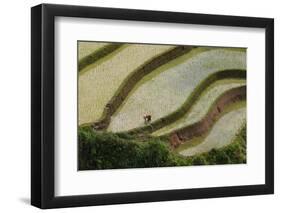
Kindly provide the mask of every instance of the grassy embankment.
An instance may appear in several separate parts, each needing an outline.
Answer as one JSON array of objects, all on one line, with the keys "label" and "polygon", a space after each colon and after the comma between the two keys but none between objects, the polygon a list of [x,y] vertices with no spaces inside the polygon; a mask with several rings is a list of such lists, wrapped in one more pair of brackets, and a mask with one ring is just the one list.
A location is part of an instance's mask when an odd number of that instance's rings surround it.
[{"label": "grassy embankment", "polygon": [[190,157],[183,157],[173,152],[166,143],[158,138],[151,138],[145,143],[138,141],[138,139],[133,136],[125,134],[103,133],[96,132],[88,127],[79,127],[79,170],[113,169],[132,168],[181,166],[200,165],[236,164],[246,162],[246,126],[243,126],[231,144],[227,146],[217,149],[212,149],[210,152],[197,155]]}]

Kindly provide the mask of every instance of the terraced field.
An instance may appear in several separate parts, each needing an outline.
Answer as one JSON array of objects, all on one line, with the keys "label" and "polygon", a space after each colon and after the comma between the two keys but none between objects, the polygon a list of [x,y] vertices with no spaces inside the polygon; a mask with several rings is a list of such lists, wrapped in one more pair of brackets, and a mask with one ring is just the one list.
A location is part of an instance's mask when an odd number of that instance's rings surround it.
[{"label": "terraced field", "polygon": [[126,101],[119,111],[113,118],[108,130],[115,132],[129,130],[143,125],[143,120],[142,115],[146,113],[152,114],[154,120],[158,119],[166,115],[171,113],[181,106],[189,95],[201,81],[209,75],[217,71],[227,69],[246,69],[245,52],[231,51],[223,49],[215,49],[198,54],[197,57],[188,58],[177,65],[169,68],[150,78],[148,77],[145,82],[140,82],[136,90]]},{"label": "terraced field", "polygon": [[139,45],[125,45],[127,46],[117,54],[108,60],[101,64],[91,69],[79,76],[79,121],[79,125],[91,122],[98,120],[101,116],[104,108],[106,104],[114,94],[122,82],[130,73],[150,59],[172,48],[172,46]]},{"label": "terraced field", "polygon": [[[175,156],[166,159],[181,159],[165,164],[163,160],[155,166],[180,165],[192,165],[195,158],[214,149],[220,150],[231,145],[246,122],[246,48],[229,48],[165,45],[129,44],[120,44],[116,47],[111,48],[112,44],[108,43],[82,42],[81,48],[78,44],[79,64],[90,54],[90,59],[79,74],[78,87],[78,112],[80,131],[85,129],[106,138],[109,133],[111,139],[116,137],[117,141],[121,140],[120,146],[129,141],[133,147],[140,146],[137,150],[142,150],[143,142],[156,141],[166,147],[168,153]],[[136,159],[132,159],[133,167],[120,162],[120,166],[100,166],[105,168],[122,167],[122,168],[139,167]],[[93,168],[87,163],[89,159],[83,161],[81,168],[92,169],[98,169],[96,163]],[[154,153],[151,161],[155,163],[158,155]],[[244,162],[245,157],[243,152],[243,158],[240,162]],[[98,60],[101,55],[103,60]],[[109,47],[110,51],[105,50]]]},{"label": "terraced field", "polygon": [[246,108],[244,104],[244,107],[229,112],[225,115],[217,122],[216,123],[213,128],[204,139],[203,138],[199,144],[197,140],[198,145],[197,146],[193,146],[189,148],[186,146],[179,147],[177,151],[182,155],[186,156],[190,156],[202,153],[207,152],[215,148],[220,148],[229,144],[234,140],[236,135],[239,130],[243,125],[245,123],[246,117]]},{"label": "terraced field", "polygon": [[198,100],[192,107],[189,113],[187,113],[181,118],[175,122],[160,129],[154,132],[153,131],[153,135],[158,136],[165,135],[163,134],[168,134],[174,130],[197,122],[203,118],[207,113],[209,108],[207,106],[211,106],[214,101],[221,95],[228,90],[237,87],[247,84],[245,80],[229,79],[225,79],[227,80],[220,80],[214,83],[207,88]]},{"label": "terraced field", "polygon": [[100,42],[79,42],[78,45],[78,59],[80,60],[84,57],[92,53],[106,45],[108,43]]}]

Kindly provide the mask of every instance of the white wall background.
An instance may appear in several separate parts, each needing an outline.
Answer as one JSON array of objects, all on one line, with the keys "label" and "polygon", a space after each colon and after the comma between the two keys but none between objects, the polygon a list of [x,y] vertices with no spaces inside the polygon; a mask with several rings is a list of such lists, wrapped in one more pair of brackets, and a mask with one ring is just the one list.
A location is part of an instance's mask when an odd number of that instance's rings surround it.
[{"label": "white wall background", "polygon": [[[1,2],[1,31],[0,35],[1,39],[0,53],[1,59],[0,68],[1,72],[0,85],[0,95],[1,99],[0,112],[0,138],[1,142],[0,157],[1,170],[0,181],[0,212],[39,212],[40,210],[29,205],[30,189],[30,7],[43,2],[35,0],[23,1],[10,0]],[[270,17],[275,18],[275,92],[275,157],[275,195],[241,197],[231,198],[206,199],[187,201],[180,201],[122,205],[118,205],[50,210],[52,212],[123,212],[169,212],[173,211],[184,212],[226,212],[230,213],[245,212],[274,212],[281,207],[280,203],[281,199],[281,146],[279,142],[281,138],[281,121],[280,117],[281,99],[279,92],[281,88],[280,62],[278,59],[281,54],[280,40],[281,36],[281,17],[279,1],[269,0],[260,1],[244,0],[227,1],[223,0],[198,0],[194,1],[180,0],[165,1],[161,0],[143,0],[139,1],[125,0],[109,0],[105,1],[99,0],[60,0],[54,1],[45,0],[44,3],[77,4],[93,6],[116,7],[157,10],[165,10],[187,12],[249,16]]]}]

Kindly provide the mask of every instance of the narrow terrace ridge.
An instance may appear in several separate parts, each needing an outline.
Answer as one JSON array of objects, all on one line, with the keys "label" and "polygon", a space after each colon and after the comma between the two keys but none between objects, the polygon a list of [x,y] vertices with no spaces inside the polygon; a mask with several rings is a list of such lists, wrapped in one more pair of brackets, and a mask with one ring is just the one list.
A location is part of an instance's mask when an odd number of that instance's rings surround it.
[{"label": "narrow terrace ridge", "polygon": [[95,63],[105,57],[112,53],[124,45],[119,43],[115,43],[113,44],[109,44],[102,47],[98,49],[92,53],[86,56],[79,60],[78,66],[78,70],[79,72],[81,71],[88,66],[94,63]]},{"label": "narrow terrace ridge", "polygon": [[181,56],[189,52],[196,47],[190,46],[178,46],[160,55],[153,58],[149,61],[132,72],[123,82],[117,90],[115,94],[106,105],[103,112],[100,120],[92,124],[92,128],[99,130],[103,130],[107,128],[110,122],[111,117],[117,110],[121,105],[130,92],[135,86],[142,78],[150,73],[154,70],[176,58]]},{"label": "narrow terrace ridge", "polygon": [[217,98],[213,105],[210,108],[208,112],[204,118],[197,122],[192,124],[176,130],[172,132],[167,135],[170,139],[170,143],[173,147],[177,147],[179,145],[184,142],[186,142],[194,138],[194,137],[198,137],[202,136],[208,132],[213,126],[223,113],[224,110],[229,106],[237,102],[241,101],[246,100],[246,86],[239,86],[241,87],[234,88],[227,91]]},{"label": "narrow terrace ridge", "polygon": [[210,75],[199,83],[198,85],[189,96],[186,100],[181,107],[180,107],[175,111],[169,114],[168,115],[156,120],[150,124],[148,125],[136,128],[124,132],[131,134],[146,134],[151,133],[162,128],[163,127],[172,123],[176,121],[189,112],[193,105],[205,90],[206,89],[213,83],[219,80],[231,78],[233,79],[237,78],[238,79],[246,79],[246,70],[235,69],[232,69],[228,70],[224,70],[218,71]]},{"label": "narrow terrace ridge", "polygon": [[166,45],[155,45],[123,44],[125,45],[108,56],[84,69],[79,74],[78,84],[79,120],[79,126],[90,126],[94,122],[100,120],[105,107],[125,79],[138,68],[142,66],[152,59],[174,48],[176,46]]}]

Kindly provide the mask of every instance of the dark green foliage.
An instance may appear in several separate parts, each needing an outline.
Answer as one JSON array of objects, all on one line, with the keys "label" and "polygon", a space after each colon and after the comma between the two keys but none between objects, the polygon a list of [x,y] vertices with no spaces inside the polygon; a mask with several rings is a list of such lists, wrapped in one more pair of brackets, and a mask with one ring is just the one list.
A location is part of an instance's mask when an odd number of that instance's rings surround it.
[{"label": "dark green foliage", "polygon": [[117,136],[117,134],[109,133],[102,133],[96,132],[92,130],[88,126],[83,128],[79,128],[79,170],[96,169],[104,169],[127,168],[159,167],[164,166],[169,166],[176,165],[170,157],[170,152],[168,146],[160,141],[159,139],[152,139],[146,142],[138,142],[133,139],[128,135],[125,136],[130,138],[125,140],[124,135]]},{"label": "dark green foliage", "polygon": [[79,170],[111,169],[130,168],[166,167],[171,166],[207,165],[230,164],[246,163],[246,127],[242,128],[241,131],[237,136],[234,142],[227,146],[219,149],[214,149],[207,153],[205,153],[191,157],[183,157],[178,155],[171,151],[164,139],[162,140],[158,138],[147,138],[145,142],[143,142],[138,138],[136,136],[124,133],[120,133],[116,134],[112,133],[100,132],[93,131],[90,127],[80,127],[78,132],[79,138]]},{"label": "dark green foliage", "polygon": [[204,156],[205,155],[201,155],[193,157],[192,158],[192,164],[195,165],[204,165],[208,164]]},{"label": "dark green foliage", "polygon": [[142,148],[141,150],[142,152],[140,156],[141,160],[141,165],[142,163],[144,167],[154,167],[169,166],[169,164],[171,164],[169,156],[170,153],[166,145],[160,141],[158,140],[155,141],[151,141],[146,144]]},{"label": "dark green foliage", "polygon": [[86,56],[79,61],[78,70],[80,71],[89,65],[95,62],[111,53],[116,50],[122,46],[122,44],[115,43],[117,44],[109,44],[97,50],[91,54]]},{"label": "dark green foliage", "polygon": [[135,139],[135,136],[131,134],[125,132],[121,132],[119,133],[115,133],[115,135],[121,138],[126,139]]}]

